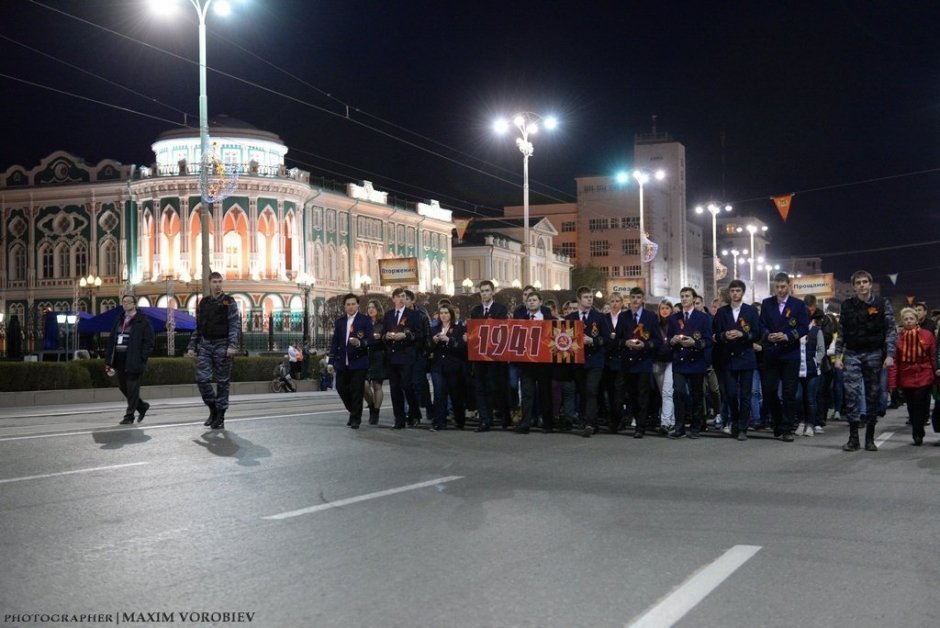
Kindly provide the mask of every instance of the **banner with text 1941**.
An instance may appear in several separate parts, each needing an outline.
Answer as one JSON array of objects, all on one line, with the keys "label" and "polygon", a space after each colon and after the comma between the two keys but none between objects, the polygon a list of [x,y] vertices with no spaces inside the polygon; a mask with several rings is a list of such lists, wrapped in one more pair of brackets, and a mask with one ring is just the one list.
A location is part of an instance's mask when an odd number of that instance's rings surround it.
[{"label": "banner with text 1941", "polygon": [[488,361],[584,364],[583,325],[581,321],[558,320],[538,321],[519,319],[468,319],[467,323],[468,343],[468,356],[471,361]]}]

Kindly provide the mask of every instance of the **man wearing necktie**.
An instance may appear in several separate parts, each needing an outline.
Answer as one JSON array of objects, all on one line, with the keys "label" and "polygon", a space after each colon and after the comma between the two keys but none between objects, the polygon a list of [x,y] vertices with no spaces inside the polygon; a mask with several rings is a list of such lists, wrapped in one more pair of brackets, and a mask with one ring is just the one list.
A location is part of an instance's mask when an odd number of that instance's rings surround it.
[{"label": "man wearing necktie", "polygon": [[[491,429],[495,412],[500,412],[503,430],[510,427],[510,413],[508,401],[508,369],[506,363],[478,361],[473,363],[473,375],[476,392],[479,421],[477,432],[487,432]],[[479,285],[481,303],[473,308],[470,313],[470,319],[509,319],[507,308],[494,300],[495,286],[490,280],[482,280]]]},{"label": "man wearing necktie", "polygon": [[[763,398],[768,405],[774,426],[774,435],[785,442],[792,442],[797,406],[797,391],[801,359],[800,338],[808,333],[809,320],[808,311],[803,301],[790,295],[790,277],[785,273],[778,273],[773,280],[774,295],[763,300],[759,319],[762,334],[763,356],[762,392]],[[783,397],[782,407],[777,391],[781,382]]]},{"label": "man wearing necktie", "polygon": [[704,421],[704,379],[708,364],[705,356],[706,350],[712,346],[712,333],[709,318],[705,313],[694,308],[695,289],[685,286],[680,292],[681,312],[670,318],[667,334],[668,340],[673,349],[673,379],[676,422],[674,432],[670,434],[670,438],[679,438],[685,435],[685,423],[690,422],[689,438],[697,440]]},{"label": "man wearing necktie", "polygon": [[[383,321],[386,332],[384,337],[389,357],[389,382],[395,420],[393,429],[403,429],[408,421],[414,422],[420,420],[420,407],[415,390],[413,369],[416,358],[416,347],[424,344],[419,317],[405,307],[405,290],[397,287],[392,294],[394,308],[387,312]],[[405,403],[406,399],[410,416],[406,417]]]},{"label": "man wearing necktie", "polygon": [[[552,365],[545,363],[519,363],[521,390],[522,422],[515,429],[516,433],[527,434],[535,424],[535,417],[536,409],[540,412],[542,419],[542,431],[547,434],[554,430],[554,418],[552,400]],[[517,311],[513,318],[519,319],[538,320],[552,320],[551,312],[547,317],[543,315],[541,294],[533,289],[526,298],[526,310],[521,313]]]},{"label": "man wearing necktie", "polygon": [[347,426],[353,429],[359,429],[362,415],[365,379],[369,364],[368,347],[372,341],[373,327],[371,319],[359,311],[359,297],[351,293],[344,297],[345,314],[336,320],[330,351],[329,364],[336,372],[336,388],[349,414]]},{"label": "man wearing necktie", "polygon": [[593,308],[593,291],[585,285],[577,289],[579,310],[567,316],[568,320],[581,320],[584,326],[584,337],[585,357],[583,366],[575,368],[575,380],[580,402],[580,419],[583,424],[582,436],[589,437],[598,430],[598,391],[603,372],[606,355],[604,349],[605,339],[609,340],[611,332],[606,317]]},{"label": "man wearing necktie", "polygon": [[635,421],[634,438],[643,438],[648,424],[649,406],[653,366],[653,356],[659,345],[659,338],[655,331],[658,322],[656,314],[644,308],[645,292],[641,287],[635,287],[630,290],[630,315],[625,318],[625,326],[617,336],[619,342],[623,342],[624,356],[625,388],[628,408]]}]

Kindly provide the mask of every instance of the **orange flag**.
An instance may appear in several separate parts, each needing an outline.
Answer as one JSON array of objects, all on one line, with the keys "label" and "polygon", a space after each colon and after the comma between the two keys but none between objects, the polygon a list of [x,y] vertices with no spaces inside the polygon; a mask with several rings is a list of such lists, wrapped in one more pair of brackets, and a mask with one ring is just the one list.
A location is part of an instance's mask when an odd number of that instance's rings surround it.
[{"label": "orange flag", "polygon": [[915,298],[915,296],[913,295],[907,295],[906,298],[907,302],[909,305],[913,305]]},{"label": "orange flag", "polygon": [[771,197],[775,204],[784,222],[786,222],[791,206],[791,201],[794,194],[790,193],[791,194],[781,195]]},{"label": "orange flag", "polygon": [[457,233],[458,241],[462,242],[466,231],[472,219],[454,219],[453,221],[455,225]]}]

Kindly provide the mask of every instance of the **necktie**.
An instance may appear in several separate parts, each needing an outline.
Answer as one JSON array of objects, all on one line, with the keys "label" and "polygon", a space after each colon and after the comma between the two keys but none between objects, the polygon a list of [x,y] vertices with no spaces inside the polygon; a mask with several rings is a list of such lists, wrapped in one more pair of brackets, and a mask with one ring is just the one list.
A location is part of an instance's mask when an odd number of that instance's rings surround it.
[{"label": "necktie", "polygon": [[640,312],[638,311],[635,316],[636,324],[639,325],[640,319]]},{"label": "necktie", "polygon": [[690,313],[691,312],[687,311],[684,313],[685,317],[685,320],[687,323],[690,317]]},{"label": "necktie", "polygon": [[396,313],[396,324],[399,324],[401,318],[402,312],[401,310],[397,310]]},{"label": "necktie", "polygon": [[488,315],[489,306],[488,308],[488,306],[485,306],[483,310],[483,313],[485,319]]},{"label": "necktie", "polygon": [[587,318],[588,316],[587,312],[582,312],[582,320],[585,324],[587,322]]},{"label": "necktie", "polygon": [[535,320],[535,316],[534,314],[530,314],[530,320]]}]

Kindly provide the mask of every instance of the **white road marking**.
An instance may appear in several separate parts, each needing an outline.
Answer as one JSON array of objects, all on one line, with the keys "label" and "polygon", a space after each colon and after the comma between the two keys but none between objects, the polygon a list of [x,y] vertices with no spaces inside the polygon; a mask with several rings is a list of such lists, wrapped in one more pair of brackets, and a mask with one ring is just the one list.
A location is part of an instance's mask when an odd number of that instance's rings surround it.
[{"label": "white road marking", "polygon": [[875,443],[879,448],[888,440],[894,435],[894,432],[883,432],[875,441]]},{"label": "white road marking", "polygon": [[89,468],[53,473],[4,479],[0,479],[0,484],[16,482],[29,480],[46,478],[98,471],[116,469],[144,465],[149,464],[149,462],[138,462]]},{"label": "white road marking", "polygon": [[[94,434],[106,431],[110,433],[138,429],[144,429],[149,430],[182,427],[197,425],[203,425],[203,419],[194,422],[163,424],[138,424],[124,428],[116,427],[109,429],[110,426],[100,426],[93,429],[73,432],[60,432],[22,436],[0,437],[0,442],[69,436]],[[335,413],[339,410],[327,410],[318,412],[308,412],[293,414],[258,416],[260,417],[225,418],[227,424],[238,422],[253,421],[330,414]]]},{"label": "white road marking", "polygon": [[635,621],[627,625],[628,628],[667,628],[674,625],[733,573],[760,550],[762,546],[736,545],[731,548],[720,557],[694,574],[675,590],[660,601]]},{"label": "white road marking", "polygon": [[464,478],[464,476],[448,476],[441,478],[381,491],[321,504],[305,508],[262,517],[267,520],[281,520],[336,508],[360,502],[427,487]]}]

